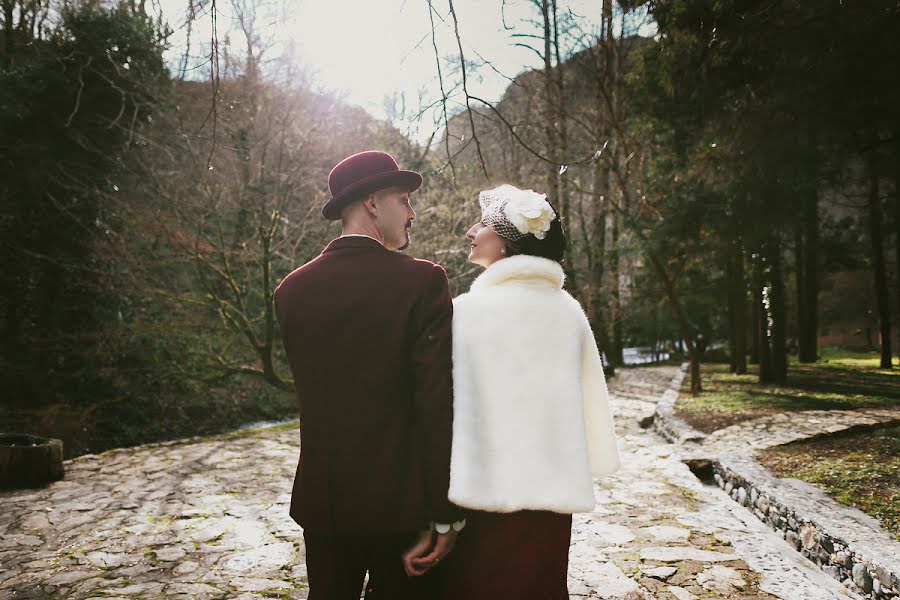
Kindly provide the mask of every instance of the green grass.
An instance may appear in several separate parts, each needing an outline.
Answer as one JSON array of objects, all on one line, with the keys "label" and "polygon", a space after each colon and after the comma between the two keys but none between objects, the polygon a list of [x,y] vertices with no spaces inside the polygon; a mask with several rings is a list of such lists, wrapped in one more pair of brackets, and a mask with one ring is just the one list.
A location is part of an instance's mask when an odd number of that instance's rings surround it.
[{"label": "green grass", "polygon": [[875,429],[854,430],[791,443],[766,450],[756,457],[760,462],[781,477],[797,478],[818,486],[827,491],[834,499],[843,504],[856,507],[879,520],[886,531],[900,541],[900,423]]},{"label": "green grass", "polygon": [[[820,357],[819,364],[825,367],[850,368],[872,371],[887,375],[900,376],[900,370],[890,369],[880,369],[880,353],[853,350],[836,347],[828,346],[820,349]],[[894,357],[892,364],[896,367],[900,367],[900,357]],[[796,357],[791,357],[791,363],[796,362]]]},{"label": "green grass", "polygon": [[680,416],[696,428],[708,433],[729,425],[776,412],[814,410],[832,410],[896,406],[900,405],[900,369],[894,370],[878,369],[878,355],[825,347],[822,351],[822,360],[813,364],[801,364],[791,359],[787,385],[758,384],[758,366],[750,365],[747,375],[730,374],[728,364],[702,364],[701,371],[704,391],[696,397],[690,395],[687,377],[676,407]]}]

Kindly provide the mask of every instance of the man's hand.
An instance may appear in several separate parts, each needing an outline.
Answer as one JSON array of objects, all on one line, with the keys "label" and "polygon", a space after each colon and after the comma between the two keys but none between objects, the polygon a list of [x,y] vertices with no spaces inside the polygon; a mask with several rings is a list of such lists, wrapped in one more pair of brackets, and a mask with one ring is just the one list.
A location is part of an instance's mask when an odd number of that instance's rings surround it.
[{"label": "man's hand", "polygon": [[419,536],[413,546],[411,547],[402,554],[402,561],[406,572],[408,576],[416,576],[423,575],[428,569],[421,569],[413,565],[412,560],[420,558],[428,554],[433,546],[434,536],[434,532],[430,530],[420,532]]},{"label": "man's hand", "polygon": [[430,552],[424,556],[414,557],[411,556],[409,560],[412,570],[419,575],[423,574],[433,567],[452,551],[459,533],[452,529],[444,534],[437,534],[437,538]]}]

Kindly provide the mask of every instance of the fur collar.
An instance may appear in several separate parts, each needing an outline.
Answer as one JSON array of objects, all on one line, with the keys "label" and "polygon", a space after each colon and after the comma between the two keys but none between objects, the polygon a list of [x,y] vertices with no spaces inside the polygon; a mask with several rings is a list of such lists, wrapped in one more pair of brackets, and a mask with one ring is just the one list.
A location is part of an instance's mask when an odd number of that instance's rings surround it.
[{"label": "fur collar", "polygon": [[470,289],[473,291],[499,285],[512,281],[544,285],[558,289],[562,288],[564,280],[564,273],[560,264],[551,260],[530,255],[517,255],[495,262],[473,281]]}]

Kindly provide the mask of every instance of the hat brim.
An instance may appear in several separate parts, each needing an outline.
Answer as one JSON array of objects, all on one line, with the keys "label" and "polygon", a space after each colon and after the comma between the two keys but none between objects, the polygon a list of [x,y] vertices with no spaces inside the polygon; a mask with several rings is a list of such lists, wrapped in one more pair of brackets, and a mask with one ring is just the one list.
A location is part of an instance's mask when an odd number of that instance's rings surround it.
[{"label": "hat brim", "polygon": [[378,190],[396,186],[406,188],[410,193],[420,188],[423,181],[422,175],[416,171],[399,170],[379,173],[361,180],[344,190],[340,195],[332,197],[323,207],[322,214],[328,220],[338,220],[344,207],[363,196]]}]

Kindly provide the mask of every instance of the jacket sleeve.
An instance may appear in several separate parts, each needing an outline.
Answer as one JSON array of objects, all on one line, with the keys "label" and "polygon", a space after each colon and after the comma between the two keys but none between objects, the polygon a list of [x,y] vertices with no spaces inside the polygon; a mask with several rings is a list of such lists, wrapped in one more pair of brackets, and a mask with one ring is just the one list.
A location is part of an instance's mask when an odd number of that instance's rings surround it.
[{"label": "jacket sleeve", "polygon": [[613,421],[609,405],[609,397],[601,358],[590,326],[585,316],[583,325],[582,356],[582,392],[584,407],[585,428],[592,476],[596,478],[606,476],[616,471],[621,464]]},{"label": "jacket sleeve", "polygon": [[447,277],[443,269],[435,264],[428,273],[422,295],[417,304],[417,314],[414,320],[414,337],[412,350],[413,376],[413,405],[417,443],[421,453],[428,519],[440,523],[452,523],[460,518],[460,510],[448,500],[453,414],[452,351],[452,304]]}]

